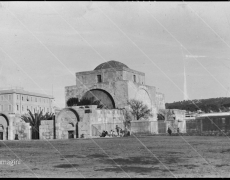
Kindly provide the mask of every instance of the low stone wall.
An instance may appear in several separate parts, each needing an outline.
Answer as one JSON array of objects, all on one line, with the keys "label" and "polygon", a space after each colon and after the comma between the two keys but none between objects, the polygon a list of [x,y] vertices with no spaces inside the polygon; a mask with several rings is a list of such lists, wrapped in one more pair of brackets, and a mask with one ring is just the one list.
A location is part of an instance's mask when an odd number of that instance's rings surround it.
[{"label": "low stone wall", "polygon": [[39,127],[39,138],[42,139],[54,139],[54,127],[53,122],[54,124],[53,120],[43,120],[42,119],[41,124]]},{"label": "low stone wall", "polygon": [[167,133],[167,123],[163,121],[158,121],[158,132],[159,134],[163,134]]},{"label": "low stone wall", "polygon": [[110,133],[112,129],[116,134],[116,128],[115,130],[116,125],[122,129],[124,130],[124,116],[122,110],[112,109],[114,110],[109,110],[105,109],[101,110],[97,109],[98,110],[95,110],[93,115],[89,118],[91,118],[91,136],[99,136],[102,132],[104,130]]},{"label": "low stone wall", "polygon": [[31,128],[29,123],[21,122],[14,122],[14,125],[10,128],[9,128],[12,132],[12,138],[10,139],[14,140],[16,134],[18,135],[18,139],[21,140],[30,140],[31,138]]},{"label": "low stone wall", "polygon": [[158,123],[157,121],[141,120],[135,120],[131,121],[131,133],[143,133],[158,134]]}]

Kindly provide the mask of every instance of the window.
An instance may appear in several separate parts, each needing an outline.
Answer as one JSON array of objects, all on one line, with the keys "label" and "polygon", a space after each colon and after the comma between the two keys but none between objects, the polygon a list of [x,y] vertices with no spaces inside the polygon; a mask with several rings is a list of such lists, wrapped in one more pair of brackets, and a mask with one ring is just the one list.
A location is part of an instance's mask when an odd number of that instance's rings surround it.
[{"label": "window", "polygon": [[23,95],[22,97],[22,102],[23,100]]},{"label": "window", "polygon": [[11,105],[9,105],[8,110],[11,111]]},{"label": "window", "polygon": [[8,95],[8,99],[11,100],[11,95]]},{"label": "window", "polygon": [[133,75],[133,81],[136,82],[136,75]]},{"label": "window", "polygon": [[17,104],[17,110],[19,110],[19,106]]},{"label": "window", "polygon": [[22,112],[23,110],[23,105],[22,107]]},{"label": "window", "polygon": [[222,118],[222,122],[224,125],[225,122],[225,118]]},{"label": "window", "polygon": [[97,75],[97,81],[98,83],[102,82],[102,80],[101,75]]},{"label": "window", "polygon": [[35,102],[37,102],[37,98],[35,98]]},{"label": "window", "polygon": [[31,100],[32,102],[32,98],[31,96]]},{"label": "window", "polygon": [[19,100],[19,95],[17,95],[17,100]]},{"label": "window", "polygon": [[49,112],[49,108],[47,108],[47,112]]}]

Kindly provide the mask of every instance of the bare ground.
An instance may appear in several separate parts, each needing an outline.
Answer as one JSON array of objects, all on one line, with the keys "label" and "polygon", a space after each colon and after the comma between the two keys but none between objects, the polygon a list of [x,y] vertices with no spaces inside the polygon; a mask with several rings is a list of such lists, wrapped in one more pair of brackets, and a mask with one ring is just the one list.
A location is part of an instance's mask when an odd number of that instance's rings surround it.
[{"label": "bare ground", "polygon": [[0,160],[21,160],[21,164],[12,166],[0,164],[0,177],[35,177],[42,178],[46,177],[59,178],[88,178],[129,177],[134,178],[138,177],[157,178],[204,177],[230,177],[230,139],[226,137],[188,136],[150,136],[146,137],[140,137],[114,138],[75,139],[71,140],[57,140],[43,141],[39,140],[25,141],[0,141]]}]

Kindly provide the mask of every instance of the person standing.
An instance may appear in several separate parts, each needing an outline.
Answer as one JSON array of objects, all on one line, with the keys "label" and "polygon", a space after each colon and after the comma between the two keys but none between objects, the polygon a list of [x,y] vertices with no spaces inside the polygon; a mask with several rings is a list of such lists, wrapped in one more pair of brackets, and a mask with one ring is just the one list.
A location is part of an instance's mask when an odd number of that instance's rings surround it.
[{"label": "person standing", "polygon": [[120,127],[119,129],[118,125],[116,125],[117,136],[119,136],[119,131]]},{"label": "person standing", "polygon": [[171,137],[171,135],[172,131],[168,126],[168,132]]}]

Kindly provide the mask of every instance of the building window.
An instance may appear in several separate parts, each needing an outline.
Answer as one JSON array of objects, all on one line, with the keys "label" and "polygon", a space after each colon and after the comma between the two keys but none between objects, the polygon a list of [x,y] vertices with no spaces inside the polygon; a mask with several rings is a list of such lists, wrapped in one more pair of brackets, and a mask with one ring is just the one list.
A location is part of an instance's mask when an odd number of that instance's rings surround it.
[{"label": "building window", "polygon": [[37,102],[37,98],[35,98],[35,102]]},{"label": "building window", "polygon": [[22,97],[22,102],[23,100],[23,95]]},{"label": "building window", "polygon": [[225,122],[225,118],[222,118],[222,122],[224,125]]},{"label": "building window", "polygon": [[17,104],[17,112],[19,110],[19,106]]},{"label": "building window", "polygon": [[23,110],[23,105],[22,107],[22,112]]},{"label": "building window", "polygon": [[19,100],[19,95],[17,95],[17,100]]},{"label": "building window", "polygon": [[101,75],[97,75],[97,82],[99,83],[103,82],[102,81]]},{"label": "building window", "polygon": [[11,95],[8,95],[8,99],[11,100]]},{"label": "building window", "polygon": [[133,75],[133,81],[136,82],[136,75]]}]

